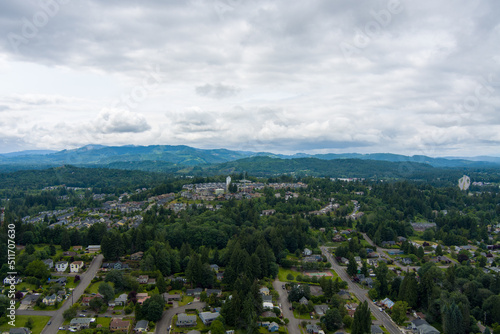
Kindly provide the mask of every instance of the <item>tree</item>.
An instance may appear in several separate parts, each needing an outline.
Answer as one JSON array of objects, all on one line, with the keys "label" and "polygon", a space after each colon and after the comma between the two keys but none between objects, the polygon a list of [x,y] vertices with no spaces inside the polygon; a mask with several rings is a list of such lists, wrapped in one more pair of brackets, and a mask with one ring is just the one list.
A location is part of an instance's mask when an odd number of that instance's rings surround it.
[{"label": "tree", "polygon": [[399,325],[403,325],[405,321],[407,321],[406,313],[409,307],[408,308],[408,303],[405,301],[398,301],[393,305],[392,309],[391,318]]},{"label": "tree", "polygon": [[287,276],[287,278],[290,282],[291,281],[295,280],[295,276],[294,278],[293,274],[289,273]]},{"label": "tree", "polygon": [[225,334],[225,329],[223,323],[219,320],[215,319],[210,326],[210,330],[212,334]]},{"label": "tree", "polygon": [[493,295],[484,301],[483,306],[483,310],[486,311],[486,324],[490,325],[494,323],[500,323],[500,295]]},{"label": "tree", "polygon": [[142,313],[144,316],[146,320],[156,322],[160,320],[162,316],[165,302],[162,296],[158,294],[154,295],[145,301],[142,308]]},{"label": "tree", "polygon": [[30,328],[28,329],[32,330],[34,326],[34,322],[32,318],[30,316],[25,323],[24,326],[25,327]]},{"label": "tree", "polygon": [[98,292],[102,295],[105,303],[107,304],[110,300],[114,299],[114,288],[109,284],[105,282],[102,282],[99,286],[98,288]]},{"label": "tree", "polygon": [[71,247],[71,243],[69,234],[67,230],[65,229],[61,235],[61,248],[63,251],[67,251]]},{"label": "tree", "polygon": [[336,308],[332,308],[334,309],[328,309],[323,317],[321,317],[321,322],[325,324],[327,329],[330,331],[334,331],[342,326],[342,318],[340,313],[338,309]]},{"label": "tree", "polygon": [[435,254],[438,256],[442,256],[443,255],[443,251],[441,245],[438,245],[435,250]]},{"label": "tree", "polygon": [[63,312],[63,316],[65,320],[70,320],[76,317],[77,313],[77,309],[76,305],[73,306]]},{"label": "tree", "polygon": [[104,304],[104,302],[102,298],[96,297],[94,298],[92,298],[89,303],[90,308],[94,310],[96,312],[98,312]]},{"label": "tree", "polygon": [[352,254],[349,258],[349,262],[347,268],[347,272],[350,277],[355,276],[357,273],[357,264],[355,260],[353,255]]},{"label": "tree", "polygon": [[351,334],[362,334],[371,333],[371,322],[370,311],[368,307],[368,304],[365,300],[356,310],[353,321],[352,325],[352,329]]},{"label": "tree", "polygon": [[343,323],[345,327],[350,328],[351,328],[353,320],[353,318],[351,316],[347,315],[345,315],[342,320]]},{"label": "tree", "polygon": [[36,277],[37,278],[43,281],[44,281],[49,277],[50,273],[48,270],[47,266],[40,260],[36,260],[28,264],[25,271],[27,275]]},{"label": "tree", "polygon": [[462,314],[459,308],[455,303],[453,303],[444,306],[443,311],[443,326],[444,334],[464,334],[465,332],[463,324],[463,319]]},{"label": "tree", "polygon": [[404,278],[399,290],[399,299],[407,302],[409,307],[414,308],[417,306],[418,297],[417,290],[417,282],[414,273],[408,273]]}]

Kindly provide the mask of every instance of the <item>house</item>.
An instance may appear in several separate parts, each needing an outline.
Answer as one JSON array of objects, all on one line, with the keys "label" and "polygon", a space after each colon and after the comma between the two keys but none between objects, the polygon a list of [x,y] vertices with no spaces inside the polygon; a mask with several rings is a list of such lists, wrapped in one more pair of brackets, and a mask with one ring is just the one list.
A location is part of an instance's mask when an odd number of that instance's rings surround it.
[{"label": "house", "polygon": [[216,272],[220,271],[219,270],[219,266],[216,264],[212,264],[211,263],[210,268]]},{"label": "house", "polygon": [[186,295],[191,296],[197,296],[199,297],[201,293],[204,290],[200,288],[196,288],[194,289],[187,289],[186,291]]},{"label": "house", "polygon": [[137,293],[136,297],[137,299],[137,303],[139,303],[141,305],[148,299],[151,297],[147,295],[149,294],[147,293]]},{"label": "house", "polygon": [[272,309],[274,308],[274,304],[271,302],[263,302],[263,308],[266,309]]},{"label": "house", "polygon": [[176,324],[176,326],[181,327],[196,326],[197,324],[197,316],[195,315],[188,315],[185,313],[180,313],[178,316]]},{"label": "house", "polygon": [[148,321],[146,320],[141,320],[139,321],[138,321],[134,329],[135,334],[136,333],[140,333],[147,332],[149,328],[148,325]]},{"label": "house", "polygon": [[9,275],[10,276],[6,276],[3,281],[4,285],[16,285],[22,282],[22,280],[21,278],[17,276],[13,276]]},{"label": "house", "polygon": [[339,234],[332,238],[333,242],[342,242],[346,241],[346,238],[343,236]]},{"label": "house", "polygon": [[65,285],[67,282],[67,277],[63,276],[64,277],[60,277],[54,280],[50,280],[50,279],[49,277],[48,281],[51,282],[58,284]]},{"label": "house", "polygon": [[11,334],[31,334],[32,332],[31,330],[25,327],[22,327],[18,328],[10,328],[8,333]]},{"label": "house", "polygon": [[119,318],[113,318],[110,323],[110,331],[123,331],[128,333],[130,326],[130,321],[123,320]]},{"label": "house", "polygon": [[146,284],[154,285],[156,284],[156,280],[155,278],[152,278],[148,279],[148,280]]},{"label": "house", "polygon": [[380,303],[387,308],[390,309],[394,306],[394,302],[388,298],[384,298],[386,299],[383,299]]},{"label": "house", "polygon": [[304,257],[305,256],[309,256],[312,255],[312,251],[310,249],[306,248],[305,248],[303,252]]},{"label": "house", "polygon": [[70,322],[70,327],[76,328],[78,330],[89,328],[91,323],[95,321],[95,318],[73,318]]},{"label": "house", "polygon": [[337,294],[343,299],[350,299],[350,293],[348,291],[344,290],[340,290]]},{"label": "house", "polygon": [[262,301],[264,302],[268,302],[272,303],[272,296],[270,295],[262,295]]},{"label": "house", "polygon": [[82,250],[82,246],[73,246],[73,249],[75,252],[80,251]]},{"label": "house", "polygon": [[66,261],[57,261],[55,267],[58,272],[65,272],[68,267],[68,262]]},{"label": "house", "polygon": [[140,251],[135,253],[130,256],[130,259],[134,261],[140,261],[142,259],[144,252]]},{"label": "house", "polygon": [[127,302],[128,298],[127,294],[122,294],[114,300],[109,302],[108,305],[109,306],[113,306],[111,307],[118,306],[124,306]]},{"label": "house", "polygon": [[426,320],[420,319],[416,319],[411,321],[411,328],[419,334],[439,334],[440,332],[435,328],[429,324]]},{"label": "house", "polygon": [[276,211],[274,209],[271,209],[267,210],[262,210],[261,212],[261,216],[268,216],[273,215]]},{"label": "house", "polygon": [[50,306],[54,305],[58,302],[61,301],[61,298],[55,294],[52,294],[52,295],[44,297],[42,301],[45,305]]},{"label": "house", "polygon": [[100,252],[101,248],[101,246],[99,245],[89,245],[86,249],[87,252],[89,253],[93,253]]},{"label": "house", "polygon": [[318,334],[321,329],[316,325],[314,324],[308,324],[306,327],[307,332],[311,334]]},{"label": "house", "polygon": [[72,251],[66,251],[65,253],[64,251],[62,255],[66,257],[73,257],[77,255],[77,253]]},{"label": "house", "polygon": [[382,334],[384,333],[382,329],[379,326],[375,325],[371,325],[371,334]]},{"label": "house", "polygon": [[86,296],[82,297],[81,304],[81,305],[85,306],[89,306],[90,301],[95,298],[103,298],[103,296],[99,294],[95,294],[97,295],[90,296]]},{"label": "house", "polygon": [[219,312],[213,312],[215,313],[209,312],[200,312],[199,315],[200,318],[203,323],[204,324],[208,326],[209,325],[217,318],[220,316]]},{"label": "house", "polygon": [[82,261],[75,261],[70,264],[70,272],[72,273],[76,273],[80,272],[80,271],[84,266],[84,262]]},{"label": "house", "polygon": [[403,258],[402,260],[402,264],[404,265],[408,265],[407,266],[412,264],[412,262],[411,258]]},{"label": "house", "polygon": [[329,306],[324,304],[322,305],[315,305],[314,307],[314,311],[316,314],[321,316],[326,314],[326,312],[329,308]]},{"label": "house", "polygon": [[180,294],[172,294],[164,293],[163,295],[166,302],[176,301],[180,301],[182,299]]},{"label": "house", "polygon": [[52,269],[54,267],[54,263],[52,259],[45,259],[47,260],[43,260],[43,263],[49,268],[47,269]]},{"label": "house", "polygon": [[388,247],[395,246],[396,244],[396,242],[394,241],[382,241],[382,244],[381,242],[382,247]]},{"label": "house", "polygon": [[27,294],[29,295],[25,295],[25,297],[21,300],[21,304],[24,305],[32,305],[37,301],[40,296],[40,294]]},{"label": "house", "polygon": [[218,289],[206,289],[206,291],[207,297],[211,296],[213,294],[217,297],[219,297],[221,295],[222,291]]},{"label": "house", "polygon": [[217,273],[216,275],[216,279],[220,281],[222,281],[224,276],[224,275],[223,271],[222,273]]},{"label": "house", "polygon": [[308,305],[309,301],[308,300],[304,295],[299,301],[299,303],[304,305]]},{"label": "house", "polygon": [[279,325],[275,322],[274,321],[270,323],[268,327],[269,332],[275,332],[279,331]]},{"label": "house", "polygon": [[340,262],[345,265],[348,265],[349,264],[349,260],[346,258],[345,257],[341,257]]},{"label": "house", "polygon": [[263,295],[269,295],[270,292],[268,288],[267,287],[264,287],[260,288],[259,292]]},{"label": "house", "polygon": [[140,275],[137,279],[137,281],[141,284],[147,284],[149,277],[148,275]]}]

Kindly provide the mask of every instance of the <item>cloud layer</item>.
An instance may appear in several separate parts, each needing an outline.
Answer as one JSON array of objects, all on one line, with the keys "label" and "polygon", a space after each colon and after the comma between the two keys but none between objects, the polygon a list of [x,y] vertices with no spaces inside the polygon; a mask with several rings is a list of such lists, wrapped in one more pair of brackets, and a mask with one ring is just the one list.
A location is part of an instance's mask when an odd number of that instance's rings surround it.
[{"label": "cloud layer", "polygon": [[63,149],[93,143],[114,145],[183,144],[209,148],[214,147],[282,152],[387,152],[434,155],[498,155],[500,137],[500,3],[493,0],[478,2],[460,1],[424,2],[367,0],[351,3],[318,0],[294,2],[284,0],[144,1],[139,4],[134,1],[106,2],[91,0],[84,4],[61,0],[29,1],[0,2],[0,65],[0,152],[39,148]]}]

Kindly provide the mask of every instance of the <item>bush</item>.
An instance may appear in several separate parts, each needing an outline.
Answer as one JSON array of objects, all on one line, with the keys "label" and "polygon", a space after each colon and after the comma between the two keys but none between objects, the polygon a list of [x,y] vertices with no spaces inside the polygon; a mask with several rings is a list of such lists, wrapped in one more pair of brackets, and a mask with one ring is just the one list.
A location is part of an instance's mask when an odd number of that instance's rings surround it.
[{"label": "bush", "polygon": [[287,279],[290,280],[295,280],[295,276],[294,278],[293,274],[289,273],[287,276]]}]

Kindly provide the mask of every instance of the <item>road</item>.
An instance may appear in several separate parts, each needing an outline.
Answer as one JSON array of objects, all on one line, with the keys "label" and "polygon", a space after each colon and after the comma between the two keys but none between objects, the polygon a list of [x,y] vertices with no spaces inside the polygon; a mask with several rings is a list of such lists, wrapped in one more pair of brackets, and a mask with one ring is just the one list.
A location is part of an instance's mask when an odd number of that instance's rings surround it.
[{"label": "road", "polygon": [[172,319],[175,314],[183,312],[187,309],[193,309],[195,308],[201,311],[204,306],[205,308],[205,302],[194,302],[190,305],[186,305],[174,308],[164,311],[161,320],[157,323],[155,331],[155,333],[159,334],[163,334],[167,333],[168,328],[171,323]]},{"label": "road", "polygon": [[90,285],[91,281],[94,277],[98,270],[101,266],[103,258],[101,254],[95,257],[90,266],[86,272],[80,275],[81,280],[77,287],[73,291],[73,296],[67,299],[64,303],[58,310],[54,311],[45,311],[23,310],[15,312],[18,315],[37,315],[52,316],[51,320],[51,324],[45,326],[41,333],[44,334],[50,334],[57,333],[58,329],[62,324],[64,320],[63,317],[63,312],[68,309],[72,306],[72,301],[76,302],[80,297],[83,293],[86,288]]},{"label": "road", "polygon": [[292,305],[288,300],[288,295],[286,290],[281,287],[286,284],[286,283],[275,280],[273,284],[274,289],[278,292],[279,296],[279,303],[281,303],[283,316],[284,318],[288,318],[290,321],[288,325],[289,334],[301,334],[299,327],[300,324],[300,320],[295,318],[293,314],[293,311],[289,309]]},{"label": "road", "polygon": [[338,274],[340,278],[348,283],[349,290],[361,301],[367,301],[370,309],[372,313],[383,325],[391,334],[401,334],[402,332],[399,328],[385,312],[381,312],[377,306],[366,296],[366,290],[362,289],[356,284],[352,282],[350,278],[347,274],[344,268],[337,264],[333,257],[326,247],[321,246],[321,249],[323,253],[327,258],[332,265],[332,269]]}]

